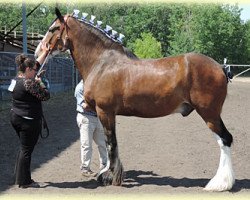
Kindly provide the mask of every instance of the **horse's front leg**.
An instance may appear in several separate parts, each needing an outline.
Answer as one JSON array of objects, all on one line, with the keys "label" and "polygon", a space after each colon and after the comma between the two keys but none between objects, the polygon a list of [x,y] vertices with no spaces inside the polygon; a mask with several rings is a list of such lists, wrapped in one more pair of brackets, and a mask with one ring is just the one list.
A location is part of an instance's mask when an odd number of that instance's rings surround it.
[{"label": "horse's front leg", "polygon": [[123,167],[121,162],[119,158],[118,150],[118,146],[116,136],[115,126],[116,128],[115,119],[115,115],[113,114],[108,114],[97,108],[97,112],[101,122],[103,124],[106,141],[109,160],[105,169],[100,172],[98,176],[97,180],[105,185],[115,185],[117,186],[122,184],[123,178]]}]

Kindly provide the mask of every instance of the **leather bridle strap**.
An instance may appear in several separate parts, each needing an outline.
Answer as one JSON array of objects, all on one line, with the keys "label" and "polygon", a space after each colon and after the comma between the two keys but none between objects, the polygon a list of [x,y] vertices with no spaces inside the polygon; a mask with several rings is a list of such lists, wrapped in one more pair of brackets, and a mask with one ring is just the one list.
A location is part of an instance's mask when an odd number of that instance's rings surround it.
[{"label": "leather bridle strap", "polygon": [[49,44],[50,45],[48,54],[47,55],[39,70],[37,74],[39,74],[42,70],[47,60],[53,49],[58,41],[59,40],[62,38],[62,35],[65,28],[66,30],[66,34],[65,39],[66,41],[64,43],[64,48],[66,47],[67,39],[68,41],[68,36],[66,26],[67,28],[67,21],[69,17],[70,16],[66,16],[64,17],[64,21],[65,22],[61,23],[59,35],[57,36],[57,40],[52,44],[50,44],[50,42],[53,37],[50,39]]},{"label": "leather bridle strap", "polygon": [[[68,40],[68,36],[66,26],[67,28],[67,23],[69,16],[67,16],[69,15],[65,16],[63,22],[61,22],[60,31],[57,37],[57,41],[56,39],[55,42],[51,44],[50,43],[50,42],[53,37],[51,38],[49,42],[50,46],[51,51],[55,46],[58,40],[59,40],[63,37],[62,36],[64,29],[66,29],[66,34],[65,39]],[[63,43],[65,47],[66,42],[63,42]]]}]

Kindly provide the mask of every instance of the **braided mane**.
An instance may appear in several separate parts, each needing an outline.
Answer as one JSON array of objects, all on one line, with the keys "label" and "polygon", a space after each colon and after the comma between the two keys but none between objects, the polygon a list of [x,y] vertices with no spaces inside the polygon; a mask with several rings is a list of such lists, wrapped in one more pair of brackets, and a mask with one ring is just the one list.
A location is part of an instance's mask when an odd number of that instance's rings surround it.
[{"label": "braided mane", "polygon": [[91,24],[86,22],[86,21],[81,20],[73,16],[70,17],[72,17],[82,24],[84,24],[88,31],[90,32],[96,36],[107,46],[112,47],[110,48],[118,50],[122,52],[128,57],[132,59],[138,59],[138,58],[132,51],[125,47],[119,42],[108,36],[102,29],[98,28]]}]

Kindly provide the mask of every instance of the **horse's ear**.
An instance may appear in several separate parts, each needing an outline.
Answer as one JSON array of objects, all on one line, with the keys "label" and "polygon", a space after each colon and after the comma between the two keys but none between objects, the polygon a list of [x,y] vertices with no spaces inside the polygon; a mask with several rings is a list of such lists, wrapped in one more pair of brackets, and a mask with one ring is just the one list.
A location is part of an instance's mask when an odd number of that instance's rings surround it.
[{"label": "horse's ear", "polygon": [[58,19],[59,19],[61,23],[64,23],[64,19],[62,15],[61,14],[60,10],[56,7],[55,10],[56,15]]}]

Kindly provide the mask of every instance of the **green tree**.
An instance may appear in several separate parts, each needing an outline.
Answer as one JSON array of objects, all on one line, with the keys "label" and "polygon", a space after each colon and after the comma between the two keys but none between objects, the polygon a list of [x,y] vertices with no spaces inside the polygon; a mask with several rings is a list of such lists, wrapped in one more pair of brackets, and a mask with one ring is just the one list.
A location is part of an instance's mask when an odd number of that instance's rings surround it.
[{"label": "green tree", "polygon": [[240,10],[237,5],[235,6],[226,5],[208,4],[206,7],[206,9],[200,5],[195,7],[193,12],[195,16],[193,23],[194,39],[195,43],[194,44],[196,49],[200,52],[212,57],[218,61],[222,63],[224,58],[227,57],[229,63],[239,63],[242,58],[242,52],[244,48],[244,44],[242,42],[242,38],[244,35],[244,31],[240,17]]},{"label": "green tree", "polygon": [[[71,13],[76,8],[83,12],[95,15],[97,20],[103,20],[103,29],[107,23],[112,26],[114,30],[125,35],[124,46],[133,50],[136,39],[140,38],[142,33],[151,33],[156,40],[161,43],[162,51],[162,56],[175,55],[192,51],[202,53],[214,58],[219,62],[223,62],[223,58],[227,57],[229,63],[244,63],[249,62],[249,31],[249,22],[244,23],[240,19],[240,15],[241,9],[236,5],[212,4],[181,4],[139,3],[128,4],[124,3],[94,3],[69,2],[58,4],[62,14]],[[33,14],[28,17],[27,22],[28,32],[37,32],[45,34],[50,24],[56,17],[54,11],[55,3],[47,3],[41,5]],[[22,19],[22,14],[21,3],[0,3],[0,25],[1,29],[7,28],[8,31]],[[35,2],[26,4],[27,13],[36,6]],[[22,30],[22,24],[16,28],[17,32]]]},{"label": "green tree", "polygon": [[[0,26],[2,30],[7,29],[7,31],[16,25],[22,18],[22,9],[20,9],[21,5],[19,2],[19,4],[9,3],[0,3]],[[21,28],[19,27],[15,30],[21,30]]]},{"label": "green tree", "polygon": [[136,39],[135,43],[134,44],[134,53],[140,58],[161,58],[162,56],[162,52],[161,43],[156,40],[151,33],[142,33],[141,36],[142,39]]},{"label": "green tree", "polygon": [[193,9],[191,5],[183,4],[172,4],[170,8],[171,9],[171,13],[169,21],[169,26],[170,33],[168,36],[169,41],[169,45],[168,54],[171,55],[176,55],[188,52],[195,51],[194,45],[193,42],[194,42],[193,35],[193,28],[191,24],[193,17],[191,10]]},{"label": "green tree", "polygon": [[243,38],[245,38],[246,52],[245,50],[246,56],[245,54],[246,59],[245,63],[250,64],[250,20],[248,20],[245,25],[245,37]]},{"label": "green tree", "polygon": [[223,58],[227,57],[230,63],[239,63],[243,58],[242,53],[245,47],[242,39],[244,36],[244,29],[242,25],[242,21],[240,19],[240,10],[237,5],[233,6],[216,4],[176,4],[171,7],[170,27],[169,42],[170,43],[169,54],[173,55],[191,51],[202,53],[207,55],[213,58],[219,62],[223,62]]}]

